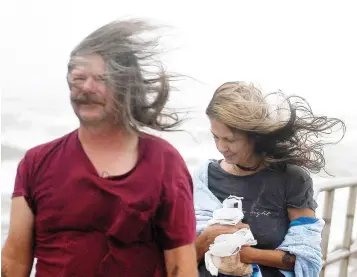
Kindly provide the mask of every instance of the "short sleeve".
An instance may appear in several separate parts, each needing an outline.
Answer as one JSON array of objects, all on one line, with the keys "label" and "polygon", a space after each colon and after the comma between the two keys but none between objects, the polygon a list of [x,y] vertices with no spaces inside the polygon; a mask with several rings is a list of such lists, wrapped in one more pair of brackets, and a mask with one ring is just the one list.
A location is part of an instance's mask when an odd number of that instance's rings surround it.
[{"label": "short sleeve", "polygon": [[296,208],[309,208],[315,211],[317,207],[317,203],[314,199],[313,180],[306,171],[301,168],[297,170],[293,170],[289,177],[287,181],[287,186],[286,197],[287,207]]},{"label": "short sleeve", "polygon": [[31,171],[31,166],[29,162],[29,158],[27,153],[24,158],[19,162],[15,179],[14,189],[12,194],[12,198],[17,197],[23,196],[26,200],[31,209],[33,210],[33,201],[31,200],[30,191],[30,185],[31,181],[30,178],[31,174],[30,169]]},{"label": "short sleeve", "polygon": [[165,170],[169,170],[164,179],[163,191],[160,206],[157,215],[156,222],[159,241],[164,250],[168,250],[192,243],[195,241],[196,233],[196,225],[193,198],[193,186],[191,177],[183,161],[178,159],[176,166]]}]

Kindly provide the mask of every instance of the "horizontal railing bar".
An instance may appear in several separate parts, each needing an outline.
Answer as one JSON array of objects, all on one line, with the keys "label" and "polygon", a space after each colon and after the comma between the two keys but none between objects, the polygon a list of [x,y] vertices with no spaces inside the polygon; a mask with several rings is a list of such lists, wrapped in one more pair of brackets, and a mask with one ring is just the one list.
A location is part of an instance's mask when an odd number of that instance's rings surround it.
[{"label": "horizontal railing bar", "polygon": [[339,249],[332,252],[328,253],[327,259],[324,261],[323,262],[323,267],[324,267],[337,261],[341,260],[354,254],[357,253],[357,243],[351,245],[350,249]]},{"label": "horizontal railing bar", "polygon": [[331,191],[331,190],[344,188],[357,186],[357,178],[353,177],[354,178],[341,178],[321,180],[316,181],[314,187],[317,193],[320,192],[327,191]]}]

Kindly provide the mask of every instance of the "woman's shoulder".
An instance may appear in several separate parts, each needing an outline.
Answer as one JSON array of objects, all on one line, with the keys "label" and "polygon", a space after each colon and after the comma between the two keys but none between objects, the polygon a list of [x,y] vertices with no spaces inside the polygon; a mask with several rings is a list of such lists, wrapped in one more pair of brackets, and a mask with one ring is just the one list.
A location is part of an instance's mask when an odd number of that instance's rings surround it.
[{"label": "woman's shoulder", "polygon": [[194,170],[194,172],[199,173],[201,173],[208,170],[210,166],[218,165],[219,163],[219,161],[215,159],[207,159],[198,163]]},{"label": "woman's shoulder", "polygon": [[287,165],[285,172],[286,177],[291,180],[295,180],[297,182],[306,182],[310,180],[311,180],[310,172],[302,167],[295,165]]},{"label": "woman's shoulder", "polygon": [[305,191],[313,186],[313,181],[308,170],[307,170],[302,167],[295,165],[288,165],[284,167],[285,168],[280,167],[265,171],[272,178],[266,178],[274,183],[276,187],[283,188],[286,192],[293,191],[295,194],[299,191]]},{"label": "woman's shoulder", "polygon": [[217,161],[214,159],[206,159],[208,160],[201,161],[194,169],[192,175],[193,180],[194,184],[201,183],[203,183],[202,182],[206,184],[208,180],[208,172],[210,164],[214,163]]},{"label": "woman's shoulder", "polygon": [[315,211],[317,207],[317,204],[314,198],[314,194],[313,181],[311,177],[309,172],[305,169],[301,167],[294,165],[289,165],[286,172],[287,173],[286,186],[286,196],[287,206],[291,208],[309,208]]}]

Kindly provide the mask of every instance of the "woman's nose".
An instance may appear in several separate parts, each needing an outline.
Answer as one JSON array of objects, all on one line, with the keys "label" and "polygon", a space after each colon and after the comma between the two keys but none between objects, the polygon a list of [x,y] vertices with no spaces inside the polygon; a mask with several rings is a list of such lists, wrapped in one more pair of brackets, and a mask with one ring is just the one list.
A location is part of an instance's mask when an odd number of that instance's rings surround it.
[{"label": "woman's nose", "polygon": [[216,143],[217,148],[219,152],[226,152],[228,149],[227,144],[222,140],[217,140]]}]

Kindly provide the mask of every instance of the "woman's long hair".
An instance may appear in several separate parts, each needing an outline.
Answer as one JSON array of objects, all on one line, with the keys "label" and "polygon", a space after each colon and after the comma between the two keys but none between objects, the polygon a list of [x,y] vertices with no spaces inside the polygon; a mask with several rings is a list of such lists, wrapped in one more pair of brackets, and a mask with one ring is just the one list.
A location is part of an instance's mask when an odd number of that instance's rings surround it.
[{"label": "woman's long hair", "polygon": [[[345,133],[346,129],[344,122],[337,118],[329,118],[325,116],[318,116],[314,115],[310,106],[306,100],[299,96],[287,96],[280,91],[263,96],[262,91],[251,83],[237,82],[227,82],[218,88],[214,94],[206,110],[208,117],[219,121],[225,124],[234,131],[243,131],[247,132],[249,137],[255,140],[255,153],[263,158],[265,163],[272,165],[277,164],[281,165],[294,164],[305,168],[313,173],[317,173],[325,167],[325,163],[323,147],[327,144],[336,143],[342,139]],[[337,130],[341,131],[341,138],[336,142],[323,141],[323,136],[330,134]],[[267,99],[271,99],[275,96],[276,103],[270,103]]]}]

